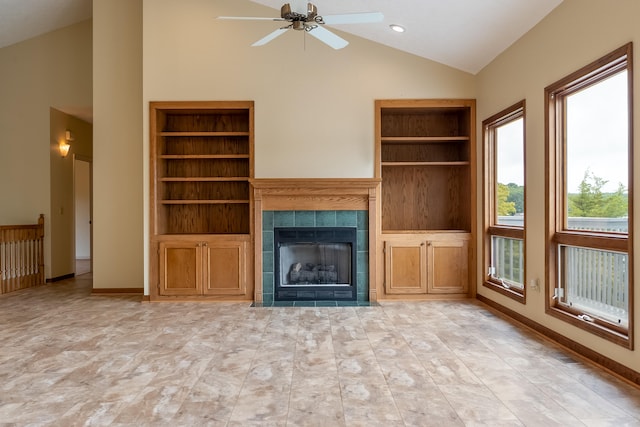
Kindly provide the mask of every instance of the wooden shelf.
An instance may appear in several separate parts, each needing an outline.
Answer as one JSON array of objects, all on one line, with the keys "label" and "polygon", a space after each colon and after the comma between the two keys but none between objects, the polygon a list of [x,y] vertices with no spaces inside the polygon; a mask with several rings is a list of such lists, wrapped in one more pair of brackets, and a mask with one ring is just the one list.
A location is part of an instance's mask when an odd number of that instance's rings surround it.
[{"label": "wooden shelf", "polygon": [[470,230],[446,229],[428,229],[396,230],[385,230],[381,231],[383,235],[413,235],[432,234],[436,234],[440,235],[443,234],[447,235],[449,234],[453,235],[464,234],[470,234]]},{"label": "wooden shelf", "polygon": [[229,137],[248,136],[251,134],[248,132],[216,132],[194,131],[163,131],[157,133],[158,136],[179,137]]},{"label": "wooden shelf", "polygon": [[250,178],[248,177],[164,177],[159,179],[160,182],[248,182]]},{"label": "wooden shelf", "polygon": [[418,166],[467,166],[471,163],[467,161],[445,161],[443,162],[382,162],[380,166],[387,167],[395,167]]},{"label": "wooden shelf", "polygon": [[250,203],[250,200],[245,200],[162,200],[161,203],[164,204],[180,205],[199,204],[246,204]]},{"label": "wooden shelf", "polygon": [[248,159],[251,157],[247,154],[229,154],[221,155],[223,154],[213,155],[209,155],[194,154],[190,155],[160,155],[159,158],[171,160],[172,159],[178,160],[187,159],[201,159],[205,160],[212,159]]},{"label": "wooden shelf", "polygon": [[396,143],[400,144],[415,143],[446,143],[459,141],[462,142],[469,141],[469,136],[388,136],[386,137],[381,137],[381,143]]}]

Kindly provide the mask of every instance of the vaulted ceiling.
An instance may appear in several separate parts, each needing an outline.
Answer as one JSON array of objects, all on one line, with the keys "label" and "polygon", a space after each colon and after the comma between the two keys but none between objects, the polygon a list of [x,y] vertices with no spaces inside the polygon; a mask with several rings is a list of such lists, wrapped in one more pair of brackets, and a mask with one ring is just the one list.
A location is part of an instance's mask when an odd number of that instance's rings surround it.
[{"label": "vaulted ceiling", "polygon": [[0,48],[5,47],[36,36],[91,18],[92,14],[92,0],[0,0]]},{"label": "vaulted ceiling", "polygon": [[[535,25],[563,1],[560,0],[335,0],[314,0],[320,15],[373,11],[383,12],[385,19],[380,23],[334,25],[334,29],[358,36],[474,74],[479,71]],[[0,0],[0,48],[90,18],[92,11],[92,0]],[[277,17],[284,0],[251,0],[255,3],[273,8],[273,13],[263,15],[267,17]],[[389,24],[398,24],[407,28],[405,33],[396,33],[389,28]],[[279,28],[275,22],[274,29]]]}]

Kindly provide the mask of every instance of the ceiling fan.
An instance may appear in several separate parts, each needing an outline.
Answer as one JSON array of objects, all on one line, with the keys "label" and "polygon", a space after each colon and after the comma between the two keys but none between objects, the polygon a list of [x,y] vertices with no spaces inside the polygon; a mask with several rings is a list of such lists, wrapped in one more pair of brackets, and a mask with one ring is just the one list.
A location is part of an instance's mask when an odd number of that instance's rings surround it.
[{"label": "ceiling fan", "polygon": [[378,12],[353,13],[322,16],[318,15],[316,6],[311,3],[305,5],[303,1],[292,1],[293,8],[290,3],[285,3],[281,8],[281,18],[248,17],[219,16],[218,19],[229,20],[258,20],[281,21],[289,22],[289,24],[276,30],[251,45],[254,46],[260,46],[266,44],[290,29],[301,31],[308,33],[324,43],[335,49],[341,49],[348,45],[348,42],[334,33],[323,27],[323,25],[381,22],[384,17],[382,13]]}]

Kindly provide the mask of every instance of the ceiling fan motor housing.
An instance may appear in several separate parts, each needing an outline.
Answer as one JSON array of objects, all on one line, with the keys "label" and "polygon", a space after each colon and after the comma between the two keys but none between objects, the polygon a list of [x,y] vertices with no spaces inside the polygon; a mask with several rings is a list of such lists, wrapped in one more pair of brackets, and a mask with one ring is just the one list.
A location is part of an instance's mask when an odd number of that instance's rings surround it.
[{"label": "ceiling fan motor housing", "polygon": [[285,3],[281,8],[281,18],[293,22],[299,21],[304,22],[310,22],[315,20],[317,15],[317,7],[311,3],[307,3],[306,14],[303,14],[296,11],[292,11],[291,7],[289,3]]}]

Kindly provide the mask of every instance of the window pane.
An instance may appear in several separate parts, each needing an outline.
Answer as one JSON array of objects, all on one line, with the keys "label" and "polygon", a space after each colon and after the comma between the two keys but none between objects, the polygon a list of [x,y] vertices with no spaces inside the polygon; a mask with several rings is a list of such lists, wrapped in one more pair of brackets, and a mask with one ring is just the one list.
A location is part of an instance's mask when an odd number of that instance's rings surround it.
[{"label": "window pane", "polygon": [[524,282],[524,256],[523,252],[524,242],[519,239],[514,239],[495,236],[492,236],[492,265],[496,271],[492,275],[493,278],[503,281],[507,286],[522,289]]},{"label": "window pane", "polygon": [[625,327],[628,327],[628,316],[629,300],[628,259],[627,254],[623,253],[562,245],[559,253],[560,270],[560,286],[565,289],[565,296],[560,301],[575,309]]},{"label": "window pane", "polygon": [[567,229],[591,230],[627,233],[628,201],[628,125],[627,72],[623,71],[566,97],[565,101],[566,133],[566,186],[564,192],[567,212],[564,224]]},{"label": "window pane", "polygon": [[629,89],[632,84],[631,64],[632,44],[628,43],[603,57],[587,65],[545,88],[546,139],[547,170],[547,250],[554,255],[546,261],[547,298],[546,313],[571,322],[578,327],[628,348],[633,348],[633,335],[630,330],[633,319],[633,289],[632,230],[628,218],[633,210],[631,196],[628,187],[632,185],[633,159],[630,155],[632,130],[631,105],[633,99]]},{"label": "window pane", "polygon": [[524,155],[523,124],[525,120],[521,117],[496,128],[495,133],[496,168],[496,211],[497,215],[496,224],[501,225],[524,227]]}]

